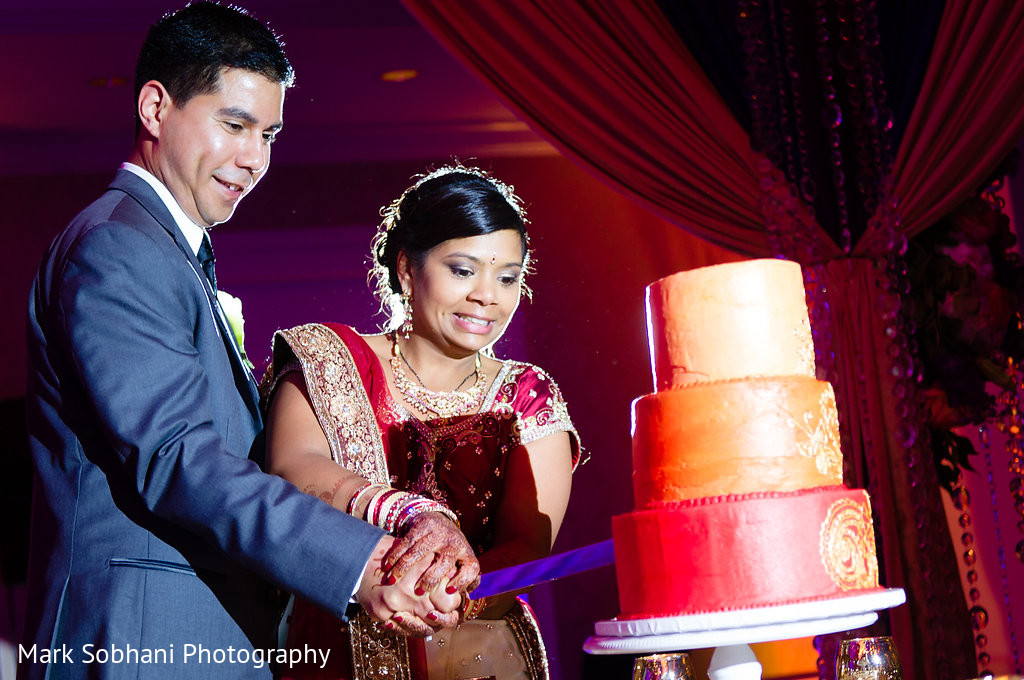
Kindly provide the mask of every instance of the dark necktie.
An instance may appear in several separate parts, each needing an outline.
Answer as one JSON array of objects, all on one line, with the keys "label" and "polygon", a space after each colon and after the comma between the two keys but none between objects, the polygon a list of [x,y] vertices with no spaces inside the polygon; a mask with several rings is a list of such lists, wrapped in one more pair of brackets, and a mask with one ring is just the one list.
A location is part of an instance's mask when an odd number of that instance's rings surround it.
[{"label": "dark necktie", "polygon": [[212,288],[215,295],[217,292],[217,287],[215,269],[215,260],[211,243],[209,237],[204,235],[202,243],[197,253],[197,257]]}]

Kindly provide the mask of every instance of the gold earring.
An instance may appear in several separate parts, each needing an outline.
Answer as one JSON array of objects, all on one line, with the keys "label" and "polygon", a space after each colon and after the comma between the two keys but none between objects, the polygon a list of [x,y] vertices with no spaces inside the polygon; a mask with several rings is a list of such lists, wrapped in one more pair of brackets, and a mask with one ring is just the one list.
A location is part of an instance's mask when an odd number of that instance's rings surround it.
[{"label": "gold earring", "polygon": [[403,315],[403,319],[402,324],[398,327],[398,332],[403,335],[404,340],[408,340],[410,335],[413,331],[411,294],[403,291],[400,296]]}]

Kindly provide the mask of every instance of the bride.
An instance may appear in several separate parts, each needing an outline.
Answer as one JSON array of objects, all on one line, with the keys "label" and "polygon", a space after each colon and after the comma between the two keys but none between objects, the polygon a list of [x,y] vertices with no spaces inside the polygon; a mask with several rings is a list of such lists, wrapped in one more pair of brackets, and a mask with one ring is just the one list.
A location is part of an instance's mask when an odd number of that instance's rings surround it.
[{"label": "bride", "polygon": [[[408,567],[426,558],[430,538],[461,529],[485,572],[548,556],[568,504],[572,473],[580,457],[579,441],[558,387],[544,371],[528,363],[497,359],[489,349],[501,337],[523,294],[530,261],[524,208],[510,187],[481,170],[456,163],[423,176],[388,207],[372,248],[377,292],[390,316],[387,333],[364,336],[341,324],[309,324],[276,333],[273,360],[264,383],[268,468],[310,494],[398,536],[384,567]],[[462,623],[425,639],[407,638],[399,633],[405,612],[380,625],[356,611],[345,625],[303,601],[296,602],[289,629],[289,646],[348,649],[348,658],[328,668],[291,668],[285,678],[460,678],[494,676],[500,680],[548,678],[543,643],[531,612],[522,599],[509,594],[463,602]],[[453,574],[427,570],[419,583],[423,591],[442,596]],[[413,521],[428,513],[435,522]]]}]

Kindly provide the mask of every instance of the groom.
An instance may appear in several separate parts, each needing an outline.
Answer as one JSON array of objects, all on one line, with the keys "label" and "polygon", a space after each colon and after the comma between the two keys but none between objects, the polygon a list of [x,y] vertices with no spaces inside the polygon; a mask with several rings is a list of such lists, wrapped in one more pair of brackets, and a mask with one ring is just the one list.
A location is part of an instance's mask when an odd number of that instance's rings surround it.
[{"label": "groom", "polygon": [[[415,596],[420,573],[383,575],[381,559],[394,540],[374,527],[335,510],[256,466],[262,454],[256,387],[217,303],[208,228],[227,219],[268,168],[271,144],[281,129],[284,93],[294,75],[277,37],[262,24],[238,9],[201,2],[164,17],[149,31],[136,72],[136,137],[132,152],[105,194],[79,214],[51,246],[39,269],[29,304],[29,376],[27,417],[36,471],[26,628],[19,677],[245,678],[270,676],[253,651],[274,647],[275,585],[305,598],[340,618],[353,599],[390,626],[421,635],[457,621],[459,596]],[[456,548],[461,569],[451,585],[463,590],[480,568],[456,526],[436,514],[422,520],[436,524],[431,540]]]}]

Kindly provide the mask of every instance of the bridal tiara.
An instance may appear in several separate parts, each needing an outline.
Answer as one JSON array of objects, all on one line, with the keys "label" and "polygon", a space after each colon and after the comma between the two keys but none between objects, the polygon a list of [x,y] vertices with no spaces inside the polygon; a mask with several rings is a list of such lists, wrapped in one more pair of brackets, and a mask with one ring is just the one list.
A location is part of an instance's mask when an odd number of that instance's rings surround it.
[{"label": "bridal tiara", "polygon": [[528,224],[525,207],[522,200],[514,193],[514,187],[503,182],[486,171],[473,166],[467,166],[456,160],[453,164],[442,166],[426,174],[413,176],[418,178],[416,182],[405,190],[401,195],[390,204],[382,208],[380,212],[383,219],[382,227],[386,230],[390,230],[394,225],[401,203],[410,192],[414,191],[427,182],[440,177],[451,174],[467,174],[483,179],[494,187],[498,191],[517,214],[524,224]]}]

